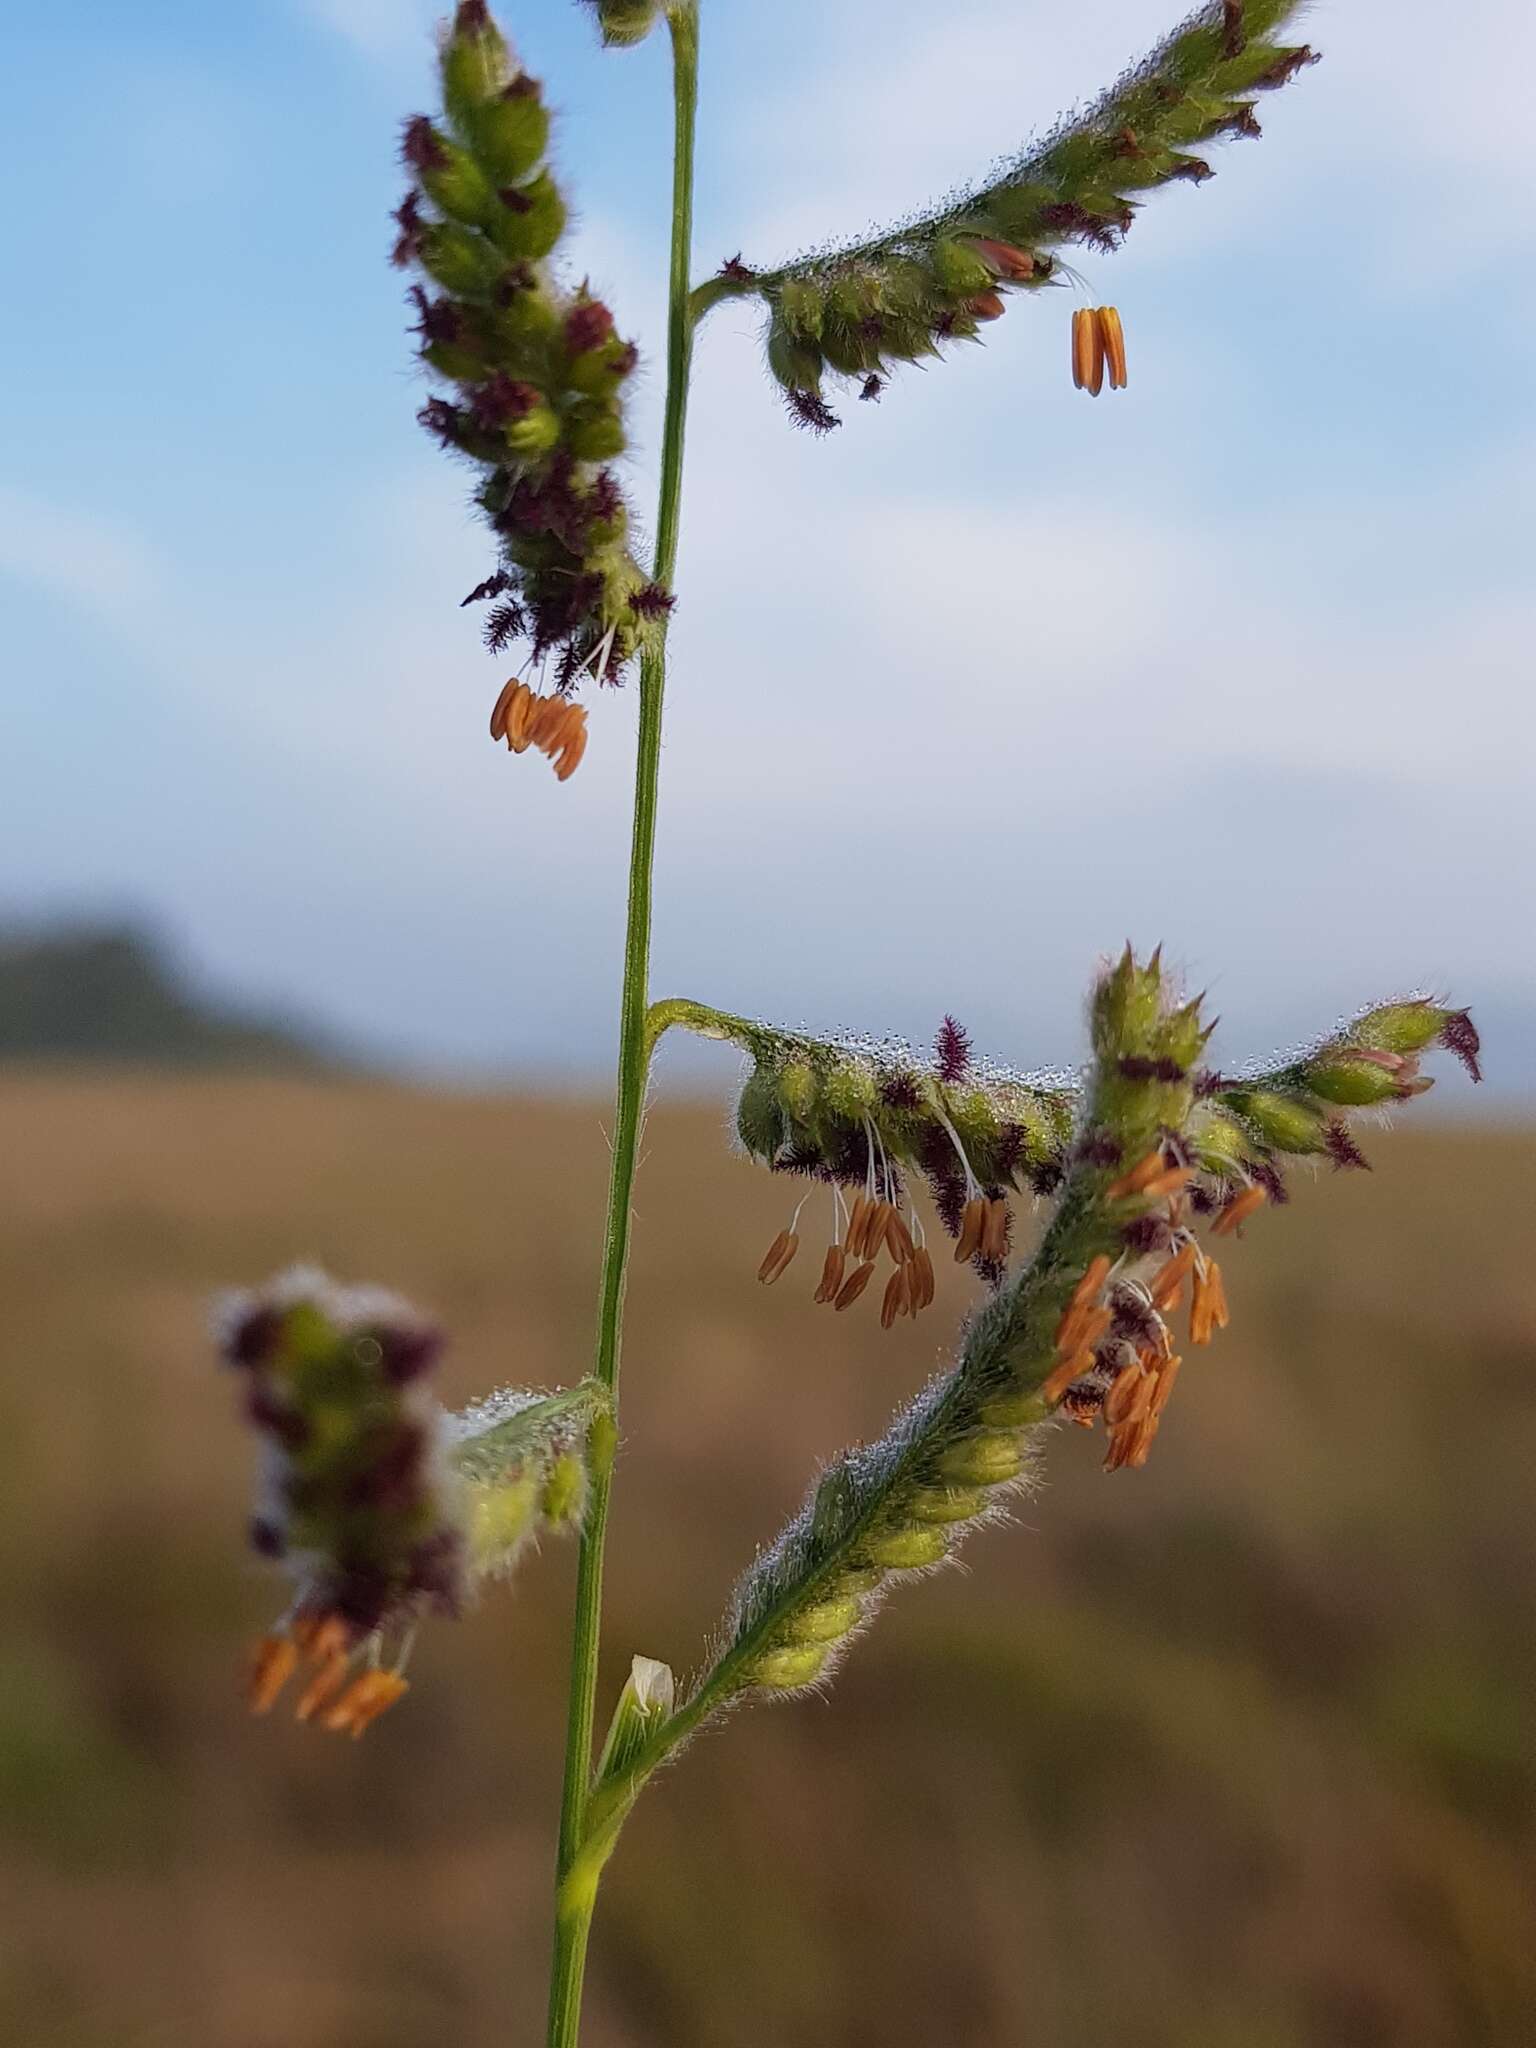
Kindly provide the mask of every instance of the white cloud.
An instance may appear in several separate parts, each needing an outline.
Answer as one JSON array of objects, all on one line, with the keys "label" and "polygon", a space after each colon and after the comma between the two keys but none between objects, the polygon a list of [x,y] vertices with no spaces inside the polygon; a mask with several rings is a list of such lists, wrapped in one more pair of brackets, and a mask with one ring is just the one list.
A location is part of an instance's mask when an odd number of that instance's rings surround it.
[{"label": "white cloud", "polygon": [[114,616],[140,612],[163,592],[165,566],[146,537],[79,511],[0,486],[0,573],[55,597],[72,607],[99,610]]},{"label": "white cloud", "polygon": [[424,36],[446,10],[447,0],[306,0],[306,5],[324,26],[341,36],[366,58],[389,63],[425,47]]}]

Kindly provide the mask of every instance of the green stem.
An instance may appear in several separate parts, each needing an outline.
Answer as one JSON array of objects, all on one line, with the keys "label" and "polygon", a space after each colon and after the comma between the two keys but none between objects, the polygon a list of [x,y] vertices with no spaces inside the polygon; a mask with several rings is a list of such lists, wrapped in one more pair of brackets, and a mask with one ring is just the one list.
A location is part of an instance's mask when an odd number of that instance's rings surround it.
[{"label": "green stem", "polygon": [[[664,643],[642,660],[635,792],[610,1189],[601,1283],[594,1376],[616,1396],[637,1159],[653,1038],[646,1028],[655,833],[666,665]],[[611,1457],[595,1458],[591,1494],[581,1547],[573,1629],[567,1739],[557,1875],[557,1909],[547,2037],[549,2048],[574,2048],[578,2040],[585,1957],[596,1886],[568,1884],[583,1838],[592,1767],[605,1537],[611,1489]],[[654,578],[670,587],[677,558],[682,467],[693,328],[688,301],[697,74],[697,0],[675,0],[668,10],[674,61],[675,138],[668,344],[668,372]]]}]

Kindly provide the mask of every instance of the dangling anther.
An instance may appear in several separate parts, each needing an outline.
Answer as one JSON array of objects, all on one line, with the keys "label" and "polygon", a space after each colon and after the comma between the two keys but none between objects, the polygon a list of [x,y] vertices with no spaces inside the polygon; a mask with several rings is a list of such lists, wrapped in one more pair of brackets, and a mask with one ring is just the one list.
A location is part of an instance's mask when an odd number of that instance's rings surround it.
[{"label": "dangling anther", "polygon": [[1171,1394],[1175,1380],[1181,1367],[1181,1359],[1175,1354],[1163,1361],[1157,1374],[1153,1393],[1147,1412],[1153,1418],[1159,1418]]},{"label": "dangling anther", "polygon": [[1196,1264],[1192,1292],[1189,1325],[1191,1343],[1198,1346],[1209,1345],[1215,1329],[1224,1329],[1228,1326],[1229,1314],[1220,1268],[1214,1259],[1203,1258]]},{"label": "dangling anther", "polygon": [[882,1329],[890,1329],[897,1318],[907,1310],[909,1297],[908,1267],[901,1265],[892,1272],[887,1282],[882,1302],[880,1318]]},{"label": "dangling anther", "polygon": [[1105,306],[1098,309],[1097,318],[1100,337],[1111,389],[1124,389],[1127,383],[1126,356],[1122,323],[1117,308]]},{"label": "dangling anther", "polygon": [[1094,1361],[1091,1351],[1085,1347],[1076,1351],[1057,1365],[1040,1387],[1041,1398],[1048,1402],[1057,1402],[1074,1381],[1093,1369]]},{"label": "dangling anther", "polygon": [[506,681],[494,705],[488,730],[494,742],[504,738],[508,714],[517,692],[523,687],[518,678],[514,676]]},{"label": "dangling anther", "polygon": [[1006,1198],[994,1197],[988,1200],[981,1247],[982,1255],[988,1260],[1001,1264],[1007,1257],[1010,1217]]},{"label": "dangling anther", "polygon": [[764,1284],[772,1284],[780,1277],[792,1261],[798,1249],[799,1239],[794,1230],[781,1230],[770,1246],[758,1269],[758,1280]]},{"label": "dangling anther", "polygon": [[1139,1388],[1145,1377],[1139,1360],[1134,1360],[1120,1370],[1105,1396],[1103,1413],[1106,1424],[1112,1429],[1124,1421],[1129,1414]]},{"label": "dangling anther", "polygon": [[981,1248],[987,1217],[987,1199],[978,1194],[966,1201],[962,1213],[961,1228],[954,1254],[955,1263],[963,1264],[975,1256]]},{"label": "dangling anther", "polygon": [[893,1208],[886,1227],[886,1242],[893,1258],[900,1264],[909,1264],[915,1255],[915,1244],[910,1230],[898,1211]]},{"label": "dangling anther", "polygon": [[256,1715],[264,1715],[270,1711],[297,1666],[299,1659],[298,1647],[288,1634],[273,1634],[262,1638],[254,1652],[246,1684],[246,1698],[250,1711]]},{"label": "dangling anther", "polygon": [[1074,312],[1072,318],[1072,357],[1073,379],[1075,387],[1096,396],[1102,389],[1104,370],[1104,346],[1096,311],[1090,308],[1081,308]]},{"label": "dangling anther", "polygon": [[526,752],[531,742],[529,728],[537,705],[544,701],[536,697],[527,684],[519,681],[509,702],[503,723],[506,742],[509,750],[516,754]]},{"label": "dangling anther", "polygon": [[806,1202],[810,1198],[808,1192],[795,1207],[789,1226],[781,1231],[771,1244],[760,1265],[757,1278],[764,1284],[771,1284],[779,1278],[791,1263],[799,1247],[798,1222]]},{"label": "dangling anther", "polygon": [[845,1271],[847,1255],[841,1243],[834,1242],[827,1247],[821,1278],[814,1296],[814,1300],[818,1305],[834,1301],[841,1287]]},{"label": "dangling anther", "polygon": [[1267,1199],[1266,1189],[1255,1183],[1228,1202],[1212,1226],[1212,1234],[1216,1236],[1228,1235],[1239,1229],[1244,1221],[1262,1207]]},{"label": "dangling anther", "polygon": [[834,1305],[836,1312],[844,1311],[854,1303],[866,1289],[875,1271],[875,1266],[872,1260],[857,1265],[843,1282],[835,1299]]},{"label": "dangling anther", "polygon": [[1148,1284],[1153,1306],[1159,1313],[1165,1312],[1177,1302],[1181,1295],[1185,1281],[1197,1264],[1198,1250],[1193,1240],[1188,1240],[1160,1270]]},{"label": "dangling anther", "polygon": [[920,1240],[916,1245],[910,1265],[910,1312],[914,1317],[931,1304],[935,1296],[936,1284],[933,1263],[925,1243]]}]

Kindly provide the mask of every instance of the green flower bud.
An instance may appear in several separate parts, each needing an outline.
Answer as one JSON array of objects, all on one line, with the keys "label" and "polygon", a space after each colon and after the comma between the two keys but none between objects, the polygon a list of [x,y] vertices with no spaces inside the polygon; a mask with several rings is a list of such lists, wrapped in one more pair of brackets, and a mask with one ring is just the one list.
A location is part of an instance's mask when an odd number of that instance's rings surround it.
[{"label": "green flower bud", "polygon": [[574,1452],[568,1451],[556,1457],[551,1464],[545,1480],[541,1505],[543,1517],[555,1528],[572,1527],[580,1522],[585,1508],[587,1485],[587,1475],[584,1460]]},{"label": "green flower bud", "polygon": [[481,108],[505,87],[510,72],[510,56],[505,40],[483,4],[470,0],[470,4],[460,6],[442,47],[440,63],[444,109],[459,132],[471,140],[474,118]]},{"label": "green flower bud", "polygon": [[560,440],[560,420],[548,405],[541,404],[533,407],[520,418],[507,424],[505,435],[508,446],[519,456],[526,459],[549,453]]},{"label": "green flower bud", "polygon": [[872,1537],[863,1548],[872,1562],[886,1570],[918,1569],[937,1562],[947,1553],[948,1539],[942,1528],[915,1526],[891,1531]]},{"label": "green flower bud", "polygon": [[805,1060],[793,1059],[786,1062],[778,1077],[778,1088],[780,1099],[791,1117],[801,1125],[809,1122],[817,1106],[818,1082],[814,1068]]},{"label": "green flower bud", "polygon": [[437,207],[451,219],[470,226],[488,226],[500,209],[495,190],[473,157],[457,143],[437,135],[435,159],[420,165],[418,175],[422,188]]},{"label": "green flower bud", "polygon": [[1319,1112],[1294,1098],[1266,1091],[1244,1093],[1241,1099],[1241,1111],[1266,1143],[1283,1152],[1294,1154],[1316,1153],[1326,1149],[1327,1121]]},{"label": "green flower bud", "polygon": [[467,1487],[470,1568],[477,1577],[502,1570],[508,1558],[515,1557],[534,1528],[539,1511],[539,1488],[535,1474],[525,1473],[501,1483],[474,1483]]},{"label": "green flower bud", "polygon": [[1092,1001],[1091,1019],[1094,1050],[1103,1057],[1113,1058],[1123,1053],[1137,1053],[1155,1034],[1161,1016],[1162,978],[1156,955],[1148,968],[1138,967],[1128,947],[1114,968],[1097,982]]},{"label": "green flower bud", "polygon": [[558,310],[545,292],[529,288],[515,291],[502,306],[498,304],[491,316],[492,334],[505,351],[509,362],[542,363],[545,355],[555,345],[561,326]]},{"label": "green flower bud", "polygon": [[1324,1101],[1345,1106],[1374,1106],[1398,1098],[1403,1091],[1397,1073],[1389,1066],[1340,1050],[1329,1052],[1302,1068],[1302,1077],[1309,1088]]},{"label": "green flower bud", "polygon": [[848,1061],[833,1067],[825,1077],[821,1099],[825,1110],[845,1121],[858,1122],[874,1110],[878,1101],[878,1091],[873,1073],[861,1064]]},{"label": "green flower bud", "polygon": [[820,287],[807,279],[788,279],[781,288],[778,297],[778,309],[784,325],[793,336],[803,341],[815,341],[821,334],[825,313],[825,301]]},{"label": "green flower bud", "polygon": [[634,362],[633,350],[614,336],[599,346],[585,350],[571,358],[566,371],[566,381],[569,389],[586,397],[615,402],[620,385],[629,374]]},{"label": "green flower bud", "polygon": [[549,143],[550,115],[534,83],[525,76],[514,81],[501,96],[477,110],[472,121],[471,132],[475,153],[498,189],[521,183],[542,159]]},{"label": "green flower bud", "polygon": [[1355,1045],[1406,1055],[1422,1052],[1435,1043],[1445,1025],[1449,1012],[1425,998],[1381,1006],[1360,1017],[1348,1028],[1347,1039]]},{"label": "green flower bud", "polygon": [[978,1418],[989,1427],[1000,1429],[1020,1429],[1042,1420],[1048,1409],[1036,1391],[1010,1391],[993,1396],[982,1405]]},{"label": "green flower bud", "polygon": [[539,261],[550,253],[565,227],[567,207],[550,173],[541,171],[525,185],[505,187],[499,197],[492,193],[493,204],[483,222],[494,243],[508,256],[519,262]]},{"label": "green flower bud", "polygon": [[947,1524],[970,1519],[982,1511],[986,1503],[985,1492],[973,1487],[962,1488],[945,1487],[919,1490],[907,1503],[909,1511],[920,1523]]},{"label": "green flower bud", "polygon": [[966,1145],[981,1148],[995,1140],[999,1131],[999,1120],[996,1107],[984,1090],[979,1088],[965,1088],[950,1094],[950,1111],[952,1120]]},{"label": "green flower bud", "polygon": [[993,285],[995,274],[971,243],[950,239],[943,239],[935,243],[929,255],[934,281],[947,297],[967,298]]},{"label": "green flower bud", "polygon": [[601,461],[622,453],[626,445],[626,436],[622,420],[614,411],[583,405],[579,410],[575,408],[567,415],[563,431],[564,446],[580,461]]},{"label": "green flower bud", "polygon": [[825,362],[819,348],[795,337],[781,319],[775,318],[769,326],[766,349],[768,366],[772,374],[786,390],[815,390],[819,384]]},{"label": "green flower bud", "polygon": [[1207,1108],[1191,1127],[1191,1138],[1203,1167],[1223,1175],[1248,1158],[1249,1141],[1244,1131],[1233,1119],[1220,1110]]},{"label": "green flower bud", "polygon": [[421,350],[422,359],[443,376],[460,383],[476,383],[485,377],[488,365],[485,359],[460,343],[437,342],[429,344]]},{"label": "green flower bud", "polygon": [[660,0],[586,0],[596,14],[604,45],[611,47],[625,47],[634,45],[645,38],[659,17],[661,9]]},{"label": "green flower bud", "polygon": [[859,1601],[851,1596],[818,1602],[802,1610],[790,1620],[788,1631],[796,1642],[824,1644],[839,1640],[858,1624],[862,1611]]},{"label": "green flower bud", "polygon": [[451,222],[429,223],[419,231],[418,258],[425,271],[451,295],[474,298],[488,296],[506,269],[503,258],[483,237]]},{"label": "green flower bud", "polygon": [[768,1651],[754,1661],[747,1674],[747,1683],[771,1690],[790,1690],[812,1683],[819,1675],[827,1655],[826,1647],[810,1644],[785,1647]]},{"label": "green flower bud", "polygon": [[784,1138],[784,1112],[780,1100],[776,1077],[767,1069],[758,1066],[751,1074],[743,1088],[737,1107],[737,1132],[743,1147],[755,1158],[771,1161],[776,1157]]},{"label": "green flower bud", "polygon": [[1009,1481],[1017,1477],[1022,1467],[1022,1457],[1016,1441],[1010,1435],[998,1433],[972,1436],[949,1447],[940,1457],[937,1469],[942,1479],[966,1486],[991,1486]]}]

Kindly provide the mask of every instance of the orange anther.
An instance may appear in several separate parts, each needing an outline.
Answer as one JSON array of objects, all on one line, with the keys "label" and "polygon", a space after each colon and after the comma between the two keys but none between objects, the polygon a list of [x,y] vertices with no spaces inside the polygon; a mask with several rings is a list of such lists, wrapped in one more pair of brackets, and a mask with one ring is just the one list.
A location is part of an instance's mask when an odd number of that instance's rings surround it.
[{"label": "orange anther", "polygon": [[903,1265],[892,1272],[887,1282],[882,1303],[880,1318],[882,1329],[890,1329],[898,1316],[906,1312],[909,1297],[908,1288],[907,1268]]},{"label": "orange anther", "polygon": [[1267,1199],[1266,1189],[1254,1183],[1232,1199],[1224,1208],[1213,1225],[1212,1234],[1218,1236],[1228,1235],[1238,1229],[1244,1221],[1264,1205]]},{"label": "orange anther", "polygon": [[835,1310],[841,1312],[851,1306],[865,1290],[875,1270],[874,1261],[866,1261],[855,1268],[844,1281],[835,1299]]},{"label": "orange anther", "polygon": [[1105,1200],[1116,1201],[1141,1192],[1166,1169],[1162,1150],[1158,1148],[1148,1154],[1132,1168],[1109,1185],[1105,1191]]},{"label": "orange anther", "polygon": [[986,1221],[987,1205],[985,1198],[978,1196],[967,1201],[962,1214],[961,1230],[954,1253],[955,1262],[964,1264],[980,1251]]},{"label": "orange anther", "polygon": [[798,1235],[790,1229],[781,1230],[770,1246],[760,1265],[757,1277],[763,1284],[772,1284],[782,1275],[792,1261],[798,1249],[799,1241]]},{"label": "orange anther", "polygon": [[261,1639],[253,1654],[245,1688],[247,1702],[252,1713],[262,1715],[270,1711],[299,1661],[298,1647],[289,1635],[270,1635]]},{"label": "orange anther", "polygon": [[828,1248],[825,1256],[822,1274],[814,1299],[818,1303],[826,1303],[834,1300],[842,1284],[847,1255],[842,1245],[833,1242]]}]

